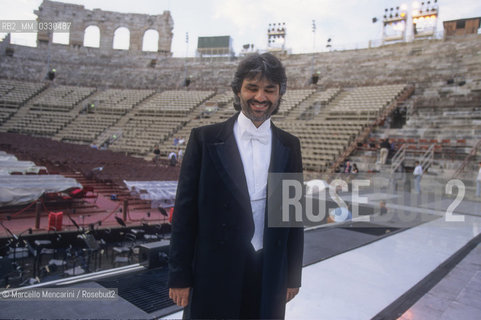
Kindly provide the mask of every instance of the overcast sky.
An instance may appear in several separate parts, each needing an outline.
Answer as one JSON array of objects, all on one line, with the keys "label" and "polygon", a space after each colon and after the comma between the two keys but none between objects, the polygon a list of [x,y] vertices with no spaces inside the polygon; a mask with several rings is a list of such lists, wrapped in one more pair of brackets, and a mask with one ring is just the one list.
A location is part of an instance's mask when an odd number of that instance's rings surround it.
[{"label": "overcast sky", "polygon": [[[65,0],[65,2],[84,5],[86,9],[100,8],[104,10],[128,13],[161,14],[166,10],[170,10],[174,23],[172,50],[175,57],[194,56],[198,37],[228,35],[232,37],[235,54],[240,52],[243,44],[254,44],[255,48],[262,50],[267,49],[267,30],[269,23],[286,22],[287,36],[285,47],[293,53],[300,53],[326,50],[327,39],[332,38],[332,49],[359,48],[367,47],[369,40],[380,40],[382,33],[382,22],[372,23],[372,18],[376,17],[381,21],[385,9],[406,4],[411,12],[412,1],[392,0],[347,0],[341,1],[327,0],[135,0]],[[481,16],[481,0],[439,0],[439,18],[437,30],[442,32],[442,21]],[[0,20],[35,19],[34,12],[43,0],[0,0]],[[12,43],[35,45],[35,35],[28,34],[13,34]],[[312,33],[312,20],[316,21],[316,33]],[[189,32],[189,45],[186,44],[186,32]],[[6,34],[0,34],[1,38]]]}]

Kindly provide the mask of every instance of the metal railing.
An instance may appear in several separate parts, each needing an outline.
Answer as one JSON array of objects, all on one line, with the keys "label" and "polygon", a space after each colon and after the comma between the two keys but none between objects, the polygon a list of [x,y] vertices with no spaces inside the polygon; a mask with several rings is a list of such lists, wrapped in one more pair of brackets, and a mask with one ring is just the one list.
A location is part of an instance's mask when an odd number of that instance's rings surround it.
[{"label": "metal railing", "polygon": [[424,154],[419,161],[422,168],[425,173],[433,163],[434,161],[434,154],[435,144],[432,144]]},{"label": "metal railing", "polygon": [[453,175],[452,178],[453,179],[457,178],[464,170],[467,165],[471,160],[477,153],[477,151],[481,145],[481,139],[477,141],[477,142],[472,148],[470,152],[466,157],[458,168]]},{"label": "metal railing", "polygon": [[400,148],[398,150],[394,155],[391,161],[391,173],[393,173],[401,166],[405,159],[406,155],[406,144],[402,144]]}]

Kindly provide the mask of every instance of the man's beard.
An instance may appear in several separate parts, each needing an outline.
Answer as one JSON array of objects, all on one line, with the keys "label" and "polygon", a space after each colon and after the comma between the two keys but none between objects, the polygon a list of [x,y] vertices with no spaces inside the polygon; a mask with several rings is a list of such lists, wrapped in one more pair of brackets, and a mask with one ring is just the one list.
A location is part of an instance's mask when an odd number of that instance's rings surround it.
[{"label": "man's beard", "polygon": [[[266,101],[262,103],[259,102],[254,99],[251,99],[246,101],[241,98],[240,100],[241,108],[245,116],[251,120],[252,121],[260,122],[264,122],[265,120],[269,119],[276,109],[277,109],[279,105],[278,101],[275,105],[269,101]],[[252,109],[251,104],[267,105],[267,107],[263,113],[262,114],[258,113],[257,113]]]}]

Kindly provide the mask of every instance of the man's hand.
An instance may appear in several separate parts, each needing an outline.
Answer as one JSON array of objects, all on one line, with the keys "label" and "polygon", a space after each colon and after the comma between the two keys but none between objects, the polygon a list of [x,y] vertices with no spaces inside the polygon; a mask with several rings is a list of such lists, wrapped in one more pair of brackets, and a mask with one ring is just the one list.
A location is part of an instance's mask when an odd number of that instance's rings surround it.
[{"label": "man's hand", "polygon": [[299,288],[288,288],[287,291],[286,299],[286,303],[293,299],[298,293],[299,292]]},{"label": "man's hand", "polygon": [[190,290],[190,286],[186,288],[169,288],[169,298],[173,300],[175,304],[181,307],[186,307],[188,304]]}]

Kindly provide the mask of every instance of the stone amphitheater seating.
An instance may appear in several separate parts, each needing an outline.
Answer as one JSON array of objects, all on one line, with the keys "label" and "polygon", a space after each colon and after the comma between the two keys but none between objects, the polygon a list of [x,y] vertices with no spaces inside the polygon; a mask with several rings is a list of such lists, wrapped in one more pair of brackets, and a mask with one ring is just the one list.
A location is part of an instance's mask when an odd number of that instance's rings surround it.
[{"label": "stone amphitheater seating", "polygon": [[[152,90],[118,89],[100,90],[96,92],[94,88],[88,88],[68,86],[56,86],[48,89],[40,96],[29,103],[24,113],[20,113],[15,121],[11,121],[4,126],[9,131],[45,136],[53,136],[58,140],[79,143],[90,144],[103,133],[114,127],[118,138],[112,140],[109,149],[148,157],[156,143],[161,145],[161,155],[166,157],[170,152],[185,148],[190,131],[194,127],[222,121],[232,116],[235,112],[232,106],[233,95],[229,90],[215,95],[213,91],[202,91],[170,90],[162,92],[156,92]],[[304,165],[306,170],[324,171],[343,151],[369,121],[398,96],[404,85],[391,85],[389,86],[374,86],[349,89],[329,88],[325,90],[305,89],[292,89],[284,96],[279,114],[274,117],[276,124],[298,136],[301,140],[304,157]],[[173,136],[185,138],[185,145],[173,146]],[[315,105],[322,106],[317,113],[312,113]],[[210,112],[209,118],[204,118],[207,108]],[[300,118],[301,114],[305,120],[290,120]],[[95,103],[95,108],[88,107],[91,103]],[[345,120],[351,115],[352,120]]]},{"label": "stone amphitheater seating", "polygon": [[108,90],[101,91],[97,94],[92,97],[88,100],[95,104],[94,111],[95,113],[110,114],[124,114],[129,111],[135,106],[155,92],[152,90],[116,89],[106,89]]},{"label": "stone amphitheater seating", "polygon": [[[468,156],[472,149],[481,138],[481,93],[476,82],[469,81],[466,85],[450,84],[438,82],[433,84],[429,87],[418,89],[412,100],[411,106],[409,109],[407,122],[401,129],[379,128],[359,150],[354,157],[358,158],[378,149],[369,147],[369,144],[379,144],[381,137],[388,137],[394,141],[398,150],[404,143],[406,147],[406,156],[405,165],[410,166],[427,152],[430,147],[434,145],[434,161],[430,169],[431,174],[450,176],[461,164],[462,160]],[[464,171],[469,175],[477,170],[477,162],[472,160]]]},{"label": "stone amphitheater seating", "polygon": [[92,94],[95,90],[94,88],[85,87],[69,86],[62,85],[55,87],[51,87],[43,94],[39,97],[33,101],[31,109],[33,110],[52,111],[62,111],[66,112],[72,110],[72,108],[87,97]]},{"label": "stone amphitheater seating", "polygon": [[341,90],[340,88],[328,88],[325,90],[315,91],[309,96],[298,104],[298,106],[290,111],[287,115],[286,120],[308,119],[312,118],[315,112],[314,107],[316,105],[318,106],[320,111],[321,106],[324,106],[328,104],[338,95]]},{"label": "stone amphitheater seating", "polygon": [[[180,149],[184,150],[188,142],[190,133],[193,128],[216,123],[224,120],[232,116],[235,112],[235,111],[232,105],[233,97],[233,93],[228,90],[227,91],[216,94],[203,103],[199,108],[199,110],[192,113],[190,118],[183,127],[182,127],[176,132],[175,136],[184,138],[185,142],[183,144],[175,146],[173,144],[173,139],[167,139],[160,146],[162,156],[167,157],[172,152],[176,152]],[[205,112],[207,108],[213,110],[209,112]]]},{"label": "stone amphitheater seating", "polygon": [[28,112],[9,126],[9,131],[42,136],[52,136],[55,134],[69,122],[72,121],[73,117],[70,113],[64,112],[43,111],[37,110],[29,110]]},{"label": "stone amphitheater seating", "polygon": [[[183,126],[190,120],[192,111],[200,106],[205,100],[214,95],[214,91],[197,91],[172,90],[154,94],[137,106],[123,127],[121,137],[110,146],[112,150],[132,153],[145,156],[152,151],[153,147],[157,144],[162,144],[166,141]],[[161,152],[166,153],[161,148]]]},{"label": "stone amphitheater seating", "polygon": [[[387,105],[392,105],[408,83],[416,86],[416,92],[406,105],[411,111],[407,125],[402,130],[387,132],[396,139],[414,139],[422,151],[426,141],[437,140],[441,146],[443,139],[460,146],[457,150],[469,149],[481,136],[480,117],[481,69],[479,62],[481,40],[479,36],[444,40],[423,40],[368,49],[281,56],[290,82],[279,114],[273,117],[277,125],[301,137],[305,167],[310,170],[323,171],[336,159],[341,157],[358,136],[384,115]],[[114,51],[111,57],[100,56],[92,58],[91,52],[84,48],[74,50],[56,45],[49,49],[56,51],[54,63],[59,71],[54,84],[43,91],[41,87],[22,102],[13,104],[12,112],[5,116],[0,112],[0,130],[52,136],[60,139],[63,134],[73,141],[87,143],[114,132],[120,137],[111,144],[111,149],[146,156],[156,143],[160,144],[163,156],[179,148],[171,144],[174,136],[188,139],[190,128],[224,120],[235,112],[231,105],[232,93],[226,88],[239,61],[202,61],[198,59],[161,58],[154,67],[150,67],[152,55],[134,56]],[[3,76],[14,76],[19,79],[43,78],[48,51],[46,47],[29,48],[14,45],[15,55],[1,60],[0,67]],[[184,74],[178,71],[185,67],[194,76],[188,90],[175,90],[183,80]],[[81,113],[82,105],[93,100],[99,98],[94,115]],[[306,83],[313,69],[321,73],[317,87]],[[13,84],[7,81],[5,88],[0,86],[0,108],[5,108],[1,99]],[[126,89],[95,90],[89,87],[118,87]],[[126,87],[132,90],[133,99],[129,100]],[[383,130],[373,133],[374,139],[382,135]],[[446,81],[454,78],[454,85],[446,85]],[[75,95],[83,87],[89,91]],[[464,148],[456,142],[464,140]],[[216,96],[213,87],[221,93]],[[119,64],[128,68],[118,68]]]},{"label": "stone amphitheater seating", "polygon": [[297,107],[297,105],[306,99],[316,91],[315,89],[295,89],[291,90],[288,90],[282,98],[282,100],[281,107],[279,111],[279,115],[287,115],[293,108]]},{"label": "stone amphitheater seating", "polygon": [[[154,90],[112,89],[109,89],[99,92],[88,98],[88,101],[82,109],[81,113],[69,124],[55,136],[60,140],[81,143],[93,143],[96,138],[103,132],[118,122],[122,116],[131,110],[142,101],[154,93]],[[91,103],[95,107],[90,107]]]},{"label": "stone amphitheater seating", "polygon": [[18,108],[31,98],[37,94],[45,88],[45,83],[35,83],[3,79],[0,79],[0,124],[6,120],[17,111]]},{"label": "stone amphitheater seating", "polygon": [[386,106],[399,96],[406,86],[402,84],[400,85],[372,86],[354,88],[347,97],[343,99],[329,111],[329,115],[328,120],[332,120],[336,119],[345,120],[347,116],[355,118],[357,116],[366,115],[372,118],[376,118],[382,110]]},{"label": "stone amphitheater seating", "polygon": [[115,151],[120,151],[142,155],[144,155],[151,151],[155,145],[165,140],[181,127],[186,120],[185,118],[168,117],[137,116],[131,118],[123,128],[122,134],[120,138],[112,144],[109,148]]},{"label": "stone amphitheater seating", "polygon": [[58,139],[63,141],[77,143],[92,143],[100,133],[102,133],[105,129],[110,127],[116,123],[121,117],[121,115],[113,114],[112,115],[106,114],[80,114],[62,130],[57,135]]},{"label": "stone amphitheater seating", "polygon": [[139,108],[139,113],[143,115],[172,116],[185,116],[189,113],[203,101],[213,95],[214,91],[192,91],[168,90],[154,95],[142,104]]},{"label": "stone amphitheater seating", "polygon": [[80,102],[93,93],[96,89],[92,88],[60,85],[62,86],[52,86],[45,90],[39,95],[32,99],[24,106],[2,126],[2,130],[6,131],[22,133],[43,136],[53,136],[74,119],[78,111],[73,110],[74,106],[80,107]]},{"label": "stone amphitheater seating", "polygon": [[393,103],[406,88],[406,85],[392,85],[388,86],[373,86],[342,90],[338,89],[327,90],[317,95],[317,99],[310,101],[311,104],[321,104],[322,106],[317,113],[309,112],[313,107],[304,107],[303,117],[304,121],[288,120],[279,122],[279,126],[299,137],[301,141],[303,156],[303,165],[306,170],[319,171],[326,171],[361,132],[361,130],[375,121],[385,107]]}]

